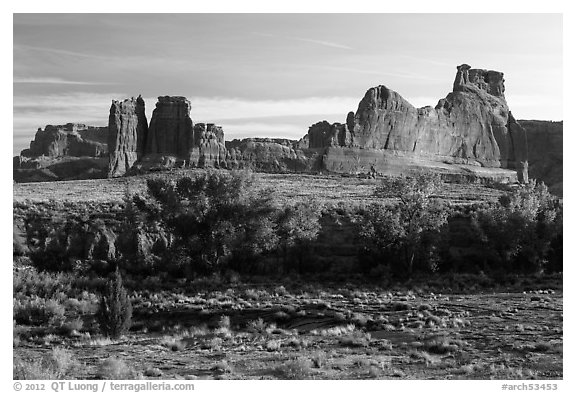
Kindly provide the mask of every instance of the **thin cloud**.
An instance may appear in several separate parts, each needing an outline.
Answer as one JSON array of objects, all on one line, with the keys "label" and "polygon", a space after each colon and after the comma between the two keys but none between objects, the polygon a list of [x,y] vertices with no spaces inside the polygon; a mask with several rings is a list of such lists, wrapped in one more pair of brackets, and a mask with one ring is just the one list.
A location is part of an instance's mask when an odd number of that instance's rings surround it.
[{"label": "thin cloud", "polygon": [[415,56],[403,54],[395,54],[396,57],[399,57],[415,61],[416,62],[445,67],[455,67],[456,65],[452,63],[441,61],[436,60],[424,57]]},{"label": "thin cloud", "polygon": [[[192,118],[205,119],[219,119],[223,120],[228,119],[247,119],[260,118],[274,116],[293,116],[324,114],[322,115],[335,114],[340,115],[343,119],[349,111],[357,108],[359,98],[355,97],[336,96],[334,97],[307,97],[290,99],[270,100],[249,100],[234,98],[216,98],[196,97],[190,98],[192,106]],[[147,106],[151,106],[152,102],[147,101]]]},{"label": "thin cloud", "polygon": [[364,69],[352,67],[333,66],[319,65],[304,65],[303,68],[319,69],[331,71],[338,71],[361,74],[381,76],[410,79],[412,80],[415,79],[424,81],[435,82],[444,82],[444,80],[437,78],[431,77],[424,74],[412,73],[394,72],[384,71],[380,71],[372,69]]},{"label": "thin cloud", "polygon": [[47,53],[68,56],[85,58],[94,59],[105,59],[109,58],[105,56],[91,54],[89,53],[58,49],[45,47],[40,47],[18,44],[20,45],[14,45],[14,50],[27,51],[34,51]]},{"label": "thin cloud", "polygon": [[255,32],[252,34],[264,37],[276,38],[280,38],[290,40],[305,42],[323,46],[341,49],[349,50],[353,50],[355,48],[342,44],[329,41],[319,40],[299,37],[278,35],[266,33],[261,33]]},{"label": "thin cloud", "polygon": [[310,39],[306,38],[292,37],[288,37],[288,38],[299,41],[312,43],[324,46],[342,49],[350,50],[354,49],[352,47],[345,45],[337,43],[326,41]]},{"label": "thin cloud", "polygon": [[279,124],[262,122],[232,123],[223,122],[222,124],[225,134],[225,140],[241,139],[251,137],[287,138],[288,139],[300,139],[307,133],[309,125],[303,124],[295,124],[289,123]]},{"label": "thin cloud", "polygon": [[113,83],[101,82],[77,81],[67,80],[59,78],[43,77],[15,77],[12,83],[19,84],[46,84],[69,85],[109,85]]}]

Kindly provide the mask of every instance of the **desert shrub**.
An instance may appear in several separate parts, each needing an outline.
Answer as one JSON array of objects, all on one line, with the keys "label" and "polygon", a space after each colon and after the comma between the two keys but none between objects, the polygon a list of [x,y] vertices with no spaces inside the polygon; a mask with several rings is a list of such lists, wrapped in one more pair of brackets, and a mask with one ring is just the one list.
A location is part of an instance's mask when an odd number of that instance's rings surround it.
[{"label": "desert shrub", "polygon": [[147,196],[137,195],[133,197],[133,205],[149,220],[166,229],[174,238],[170,248],[170,254],[167,260],[182,272],[204,273],[225,267],[233,258],[236,262],[236,270],[254,257],[275,247],[277,243],[275,228],[276,208],[273,203],[271,190],[256,190],[253,175],[243,172],[229,172],[208,171],[197,174],[195,177],[185,176],[173,181],[161,178],[150,179],[147,183]]},{"label": "desert shrub", "polygon": [[51,298],[57,293],[65,293],[71,296],[73,292],[73,287],[76,287],[76,276],[70,273],[56,273],[42,272],[32,267],[24,269],[18,269],[13,272],[13,293],[19,295],[28,297],[33,295],[43,298]]},{"label": "desert shrub", "polygon": [[[400,277],[407,277],[411,276],[415,268],[436,271],[438,260],[436,243],[441,229],[447,222],[448,210],[435,196],[442,183],[439,176],[430,174],[422,174],[412,177],[403,177],[385,180],[376,190],[376,196],[381,198],[396,197],[400,201],[394,205],[385,205],[381,203],[375,203],[367,207],[361,219],[360,234],[365,250],[369,256],[376,260],[376,264],[382,264],[389,267],[391,274]],[[374,264],[365,267],[373,268]]]},{"label": "desert shrub", "polygon": [[123,360],[113,357],[112,357],[105,360],[99,367],[97,372],[97,376],[101,379],[112,380],[123,380],[136,379],[139,377],[133,368],[126,364]]},{"label": "desert shrub", "polygon": [[96,315],[101,329],[102,333],[106,335],[114,338],[118,337],[127,332],[131,325],[132,310],[132,306],[126,290],[123,286],[122,279],[119,269],[116,269],[113,277],[109,280],[103,293],[100,299],[99,309]]},{"label": "desert shrub", "polygon": [[60,326],[64,321],[65,308],[58,300],[52,299],[46,299],[35,296],[29,298],[15,299],[13,301],[13,318],[18,324],[29,325],[41,325]]},{"label": "desert shrub", "polygon": [[54,348],[49,355],[38,359],[26,360],[16,356],[13,363],[13,378],[20,380],[55,380],[64,379],[69,371],[78,365],[78,362],[68,350],[61,348]]},{"label": "desert shrub", "polygon": [[287,361],[283,364],[279,366],[275,369],[279,379],[297,380],[308,379],[313,372],[311,368],[313,363],[308,359],[304,358],[298,358]]},{"label": "desert shrub", "polygon": [[520,272],[529,272],[547,268],[549,258],[554,259],[550,270],[561,270],[562,244],[562,205],[558,199],[549,193],[545,185],[531,180],[529,183],[500,198],[499,204],[476,212],[473,218],[473,223],[481,234],[479,245],[484,252],[484,256],[492,269],[497,270]]}]

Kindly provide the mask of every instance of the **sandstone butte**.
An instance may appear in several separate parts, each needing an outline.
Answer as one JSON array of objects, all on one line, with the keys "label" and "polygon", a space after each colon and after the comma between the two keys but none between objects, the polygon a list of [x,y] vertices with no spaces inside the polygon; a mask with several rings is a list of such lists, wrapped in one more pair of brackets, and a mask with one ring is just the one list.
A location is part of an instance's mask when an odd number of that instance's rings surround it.
[{"label": "sandstone butte", "polygon": [[[355,112],[349,112],[342,123],[319,122],[309,127],[308,133],[300,140],[253,138],[225,142],[222,128],[214,124],[194,123],[190,116],[191,104],[185,97],[169,96],[159,97],[148,126],[141,97],[112,102],[108,127],[100,130],[109,142],[88,152],[87,156],[102,157],[109,151],[108,176],[113,177],[175,167],[249,168],[260,171],[362,173],[407,174],[415,171],[428,170],[442,173],[447,176],[526,182],[528,178],[528,162],[532,161],[531,153],[536,153],[534,172],[543,180],[551,176],[555,184],[562,182],[562,122],[515,121],[506,101],[503,72],[476,69],[464,64],[458,67],[452,90],[433,107],[416,108],[396,92],[382,85],[368,89]],[[59,157],[76,154],[95,145],[94,138],[83,137],[81,133],[47,126],[44,131],[39,130],[30,148],[24,151],[15,163],[15,168],[26,168],[30,159],[37,156]],[[553,159],[548,161],[542,147],[550,151]],[[554,134],[553,138],[542,137],[539,133]],[[549,147],[542,146],[542,139],[548,140]],[[537,141],[540,147],[533,147],[532,140]],[[521,124],[528,125],[529,134]]]}]

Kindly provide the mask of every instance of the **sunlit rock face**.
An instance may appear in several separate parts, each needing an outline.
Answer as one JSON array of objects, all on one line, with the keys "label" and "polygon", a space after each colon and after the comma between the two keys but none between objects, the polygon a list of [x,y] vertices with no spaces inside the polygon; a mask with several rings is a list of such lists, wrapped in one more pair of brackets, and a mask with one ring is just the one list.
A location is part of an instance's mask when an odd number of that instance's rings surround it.
[{"label": "sunlit rock face", "polygon": [[[458,67],[452,91],[434,107],[416,108],[396,92],[382,85],[369,89],[359,104],[356,112],[347,116],[346,124],[318,123],[309,128],[308,139],[310,148],[321,148],[336,147],[360,149],[356,154],[363,155],[362,149],[373,149],[397,152],[404,156],[411,156],[451,163],[500,168],[516,169],[520,182],[527,181],[527,146],[526,133],[511,114],[504,96],[504,78],[501,72],[471,68],[465,64]],[[350,166],[342,163],[343,168]]]}]

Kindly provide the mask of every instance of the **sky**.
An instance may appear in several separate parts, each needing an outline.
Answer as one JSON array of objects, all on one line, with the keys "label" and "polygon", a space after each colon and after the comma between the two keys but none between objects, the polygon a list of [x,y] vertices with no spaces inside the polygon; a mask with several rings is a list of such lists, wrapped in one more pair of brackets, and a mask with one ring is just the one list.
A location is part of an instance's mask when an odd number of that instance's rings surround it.
[{"label": "sky", "polygon": [[226,140],[247,137],[282,137],[298,139],[305,135],[310,125],[319,121],[344,122],[348,111],[355,111],[367,88],[383,84],[398,92],[415,106],[434,105],[451,91],[457,65],[466,63],[474,67],[504,72],[507,102],[516,119],[562,120],[563,55],[562,50],[562,14],[19,14],[13,15],[13,155],[29,146],[37,129],[46,125],[73,122],[102,126],[107,124],[111,101],[141,95],[145,99],[148,121],[159,95],[185,95],[192,103],[191,116],[194,122],[212,122],[223,126]]}]

